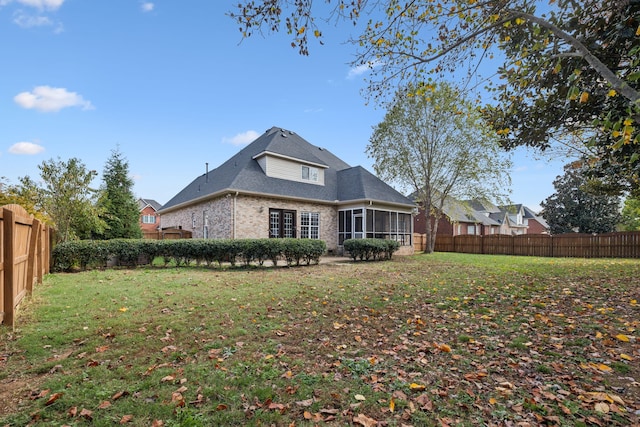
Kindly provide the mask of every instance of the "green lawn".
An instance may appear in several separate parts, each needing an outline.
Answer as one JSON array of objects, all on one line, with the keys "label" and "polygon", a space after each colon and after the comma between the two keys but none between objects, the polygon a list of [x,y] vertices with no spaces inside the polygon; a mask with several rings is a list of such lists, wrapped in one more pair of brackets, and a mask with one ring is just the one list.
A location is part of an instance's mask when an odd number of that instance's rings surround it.
[{"label": "green lawn", "polygon": [[50,275],[20,309],[16,330],[0,327],[0,426],[51,425],[211,426],[215,425],[284,426],[345,425],[368,426],[520,425],[603,426],[637,424],[640,411],[640,304],[640,260],[599,260],[538,258],[438,253],[405,257],[378,263],[345,262],[292,268],[139,268]]}]

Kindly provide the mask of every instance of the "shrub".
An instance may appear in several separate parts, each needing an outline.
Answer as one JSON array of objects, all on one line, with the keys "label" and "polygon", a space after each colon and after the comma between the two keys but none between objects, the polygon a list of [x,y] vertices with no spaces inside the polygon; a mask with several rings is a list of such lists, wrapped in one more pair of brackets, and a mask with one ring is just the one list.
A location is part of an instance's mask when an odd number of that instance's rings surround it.
[{"label": "shrub", "polygon": [[132,267],[143,264],[148,264],[156,258],[161,258],[165,266],[172,261],[178,266],[186,266],[195,262],[196,265],[229,262],[233,267],[239,259],[247,266],[256,261],[261,266],[265,260],[272,260],[274,267],[280,259],[285,259],[288,265],[299,265],[303,262],[309,265],[313,263],[318,264],[321,256],[327,250],[324,241],[307,239],[190,239],[168,240],[122,239],[95,241],[72,241],[59,244],[52,251],[54,271],[69,271],[75,267],[83,269],[94,267],[105,267],[108,260],[113,260],[115,265]]},{"label": "shrub", "polygon": [[358,259],[362,261],[391,259],[393,253],[399,249],[400,245],[398,241],[385,239],[376,239],[369,238],[365,239],[346,239],[343,244],[345,249],[354,261]]}]

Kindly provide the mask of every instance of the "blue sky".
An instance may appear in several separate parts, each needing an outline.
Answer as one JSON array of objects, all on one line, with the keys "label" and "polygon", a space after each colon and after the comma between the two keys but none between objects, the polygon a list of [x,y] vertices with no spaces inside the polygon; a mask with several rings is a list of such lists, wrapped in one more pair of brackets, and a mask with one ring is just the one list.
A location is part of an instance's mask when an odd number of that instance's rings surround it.
[{"label": "blue sky", "polygon": [[[349,66],[355,50],[344,41],[358,33],[350,24],[325,28],[324,47],[312,42],[310,57],[301,57],[285,35],[255,36],[242,41],[236,24],[225,14],[235,5],[235,1],[207,0],[170,1],[106,0],[0,0],[0,65],[3,72],[0,87],[0,176],[15,184],[22,175],[39,179],[38,165],[45,160],[78,158],[101,175],[112,150],[118,148],[128,161],[136,195],[165,203],[204,170],[206,163],[215,168],[273,125],[294,131],[313,144],[324,147],[353,166],[360,165],[373,172],[372,161],[364,153],[374,126],[382,120],[385,111],[366,102],[362,95],[365,75]],[[552,180],[562,172],[563,161],[537,160],[523,148],[514,153],[511,200],[538,210],[539,203],[554,192]]]}]

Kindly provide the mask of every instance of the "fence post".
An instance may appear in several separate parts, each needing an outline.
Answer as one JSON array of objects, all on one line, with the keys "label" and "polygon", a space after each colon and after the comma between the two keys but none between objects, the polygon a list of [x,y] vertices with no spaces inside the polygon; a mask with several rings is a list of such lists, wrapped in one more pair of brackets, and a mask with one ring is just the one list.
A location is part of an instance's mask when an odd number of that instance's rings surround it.
[{"label": "fence post", "polygon": [[14,214],[11,210],[3,208],[3,233],[4,263],[4,282],[3,286],[4,296],[4,306],[2,310],[4,313],[3,320],[6,324],[13,325],[14,321],[14,292],[13,288],[14,276],[14,265],[13,261],[14,257],[13,233],[14,229]]}]

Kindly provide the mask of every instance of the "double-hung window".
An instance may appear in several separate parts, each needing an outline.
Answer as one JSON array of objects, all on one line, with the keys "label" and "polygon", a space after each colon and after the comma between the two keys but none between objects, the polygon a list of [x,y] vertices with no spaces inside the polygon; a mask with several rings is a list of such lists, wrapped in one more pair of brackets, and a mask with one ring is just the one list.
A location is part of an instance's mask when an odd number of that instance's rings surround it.
[{"label": "double-hung window", "polygon": [[319,213],[315,212],[302,212],[300,216],[300,238],[319,239]]},{"label": "double-hung window", "polygon": [[143,215],[142,218],[142,223],[145,224],[155,224],[156,222],[156,217],[153,215]]}]

